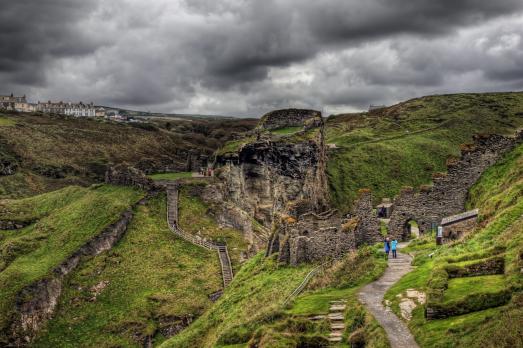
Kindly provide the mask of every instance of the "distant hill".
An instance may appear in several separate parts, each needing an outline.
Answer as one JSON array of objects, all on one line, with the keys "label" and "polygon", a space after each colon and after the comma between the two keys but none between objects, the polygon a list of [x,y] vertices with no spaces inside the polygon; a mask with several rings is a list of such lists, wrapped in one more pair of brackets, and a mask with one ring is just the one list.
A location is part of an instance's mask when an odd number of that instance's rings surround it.
[{"label": "distant hill", "polygon": [[92,118],[80,118],[52,115],[13,113],[0,114],[0,175],[0,197],[17,197],[44,192],[73,184],[87,184],[102,181],[108,165],[125,162],[148,172],[167,169],[177,171],[188,171],[189,156],[211,156],[216,149],[239,134],[253,128],[256,124],[256,120],[231,120],[223,119],[175,120],[169,119],[153,120],[147,123],[122,123]]}]

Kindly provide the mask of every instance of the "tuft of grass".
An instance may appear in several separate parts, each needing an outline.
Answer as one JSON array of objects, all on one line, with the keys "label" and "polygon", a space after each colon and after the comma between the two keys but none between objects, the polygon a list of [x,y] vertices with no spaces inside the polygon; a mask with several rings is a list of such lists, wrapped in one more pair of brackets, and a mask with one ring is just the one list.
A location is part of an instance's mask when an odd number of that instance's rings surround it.
[{"label": "tuft of grass", "polygon": [[277,135],[288,135],[293,134],[304,129],[303,128],[298,126],[296,127],[285,127],[271,130],[270,132]]}]

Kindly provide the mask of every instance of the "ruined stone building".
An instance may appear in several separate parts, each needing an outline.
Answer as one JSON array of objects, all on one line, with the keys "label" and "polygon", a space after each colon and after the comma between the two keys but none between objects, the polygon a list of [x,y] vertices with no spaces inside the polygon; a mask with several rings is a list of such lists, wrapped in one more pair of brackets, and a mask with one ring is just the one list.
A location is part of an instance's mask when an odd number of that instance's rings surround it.
[{"label": "ruined stone building", "polygon": [[442,240],[443,242],[460,238],[469,232],[473,230],[477,223],[479,213],[479,209],[474,209],[466,212],[443,218],[441,222]]},{"label": "ruined stone building", "polygon": [[419,224],[420,235],[437,229],[443,218],[460,213],[464,211],[469,189],[474,185],[484,171],[498,160],[507,152],[523,140],[523,132],[519,132],[515,137],[507,137],[499,135],[479,136],[474,136],[474,143],[462,145],[460,158],[450,159],[447,163],[447,173],[436,173],[433,177],[433,186],[422,186],[419,190],[408,187],[402,189],[399,195],[395,198],[392,213],[389,224],[389,234],[404,241],[408,236],[408,222],[415,221]]}]

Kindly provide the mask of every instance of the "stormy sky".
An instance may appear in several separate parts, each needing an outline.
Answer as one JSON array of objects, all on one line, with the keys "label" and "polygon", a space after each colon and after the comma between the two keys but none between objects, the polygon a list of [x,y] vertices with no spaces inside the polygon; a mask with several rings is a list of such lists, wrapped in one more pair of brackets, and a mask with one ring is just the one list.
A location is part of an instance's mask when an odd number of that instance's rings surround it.
[{"label": "stormy sky", "polygon": [[45,100],[93,101],[97,104],[163,112],[258,116],[271,109],[289,107],[310,107],[333,113],[366,109],[369,104],[388,104],[423,95],[454,92],[523,90],[523,0],[517,0],[153,0],[0,0],[0,94],[27,94],[32,101]]}]

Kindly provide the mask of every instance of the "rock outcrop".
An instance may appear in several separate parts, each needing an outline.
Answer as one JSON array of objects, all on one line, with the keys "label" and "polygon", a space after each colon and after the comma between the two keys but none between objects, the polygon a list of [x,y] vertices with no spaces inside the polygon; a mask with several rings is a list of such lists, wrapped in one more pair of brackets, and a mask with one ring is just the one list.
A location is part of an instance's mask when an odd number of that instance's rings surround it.
[{"label": "rock outcrop", "polygon": [[272,130],[287,127],[303,127],[304,130],[321,127],[323,123],[322,117],[320,112],[315,110],[297,109],[283,109],[269,112],[262,117],[257,128],[259,130]]},{"label": "rock outcrop", "polygon": [[498,135],[482,136],[475,136],[473,144],[462,145],[460,158],[450,159],[447,164],[447,173],[438,173],[433,176],[433,186],[424,186],[418,192],[411,188],[404,188],[394,200],[394,208],[389,225],[389,233],[393,236],[402,240],[408,238],[408,232],[407,223],[412,220],[417,221],[421,234],[431,230],[433,226],[438,225],[443,217],[453,215],[464,211],[469,189],[471,188],[485,170],[496,162],[505,153],[512,149],[515,145],[523,140],[523,132],[519,132],[515,137],[506,137]]},{"label": "rock outcrop", "polygon": [[150,190],[154,188],[154,182],[149,178],[140,170],[129,166],[125,164],[121,164],[116,166],[110,167],[107,171],[105,175],[105,183],[116,185],[128,186],[132,186],[137,187],[144,190]]}]

